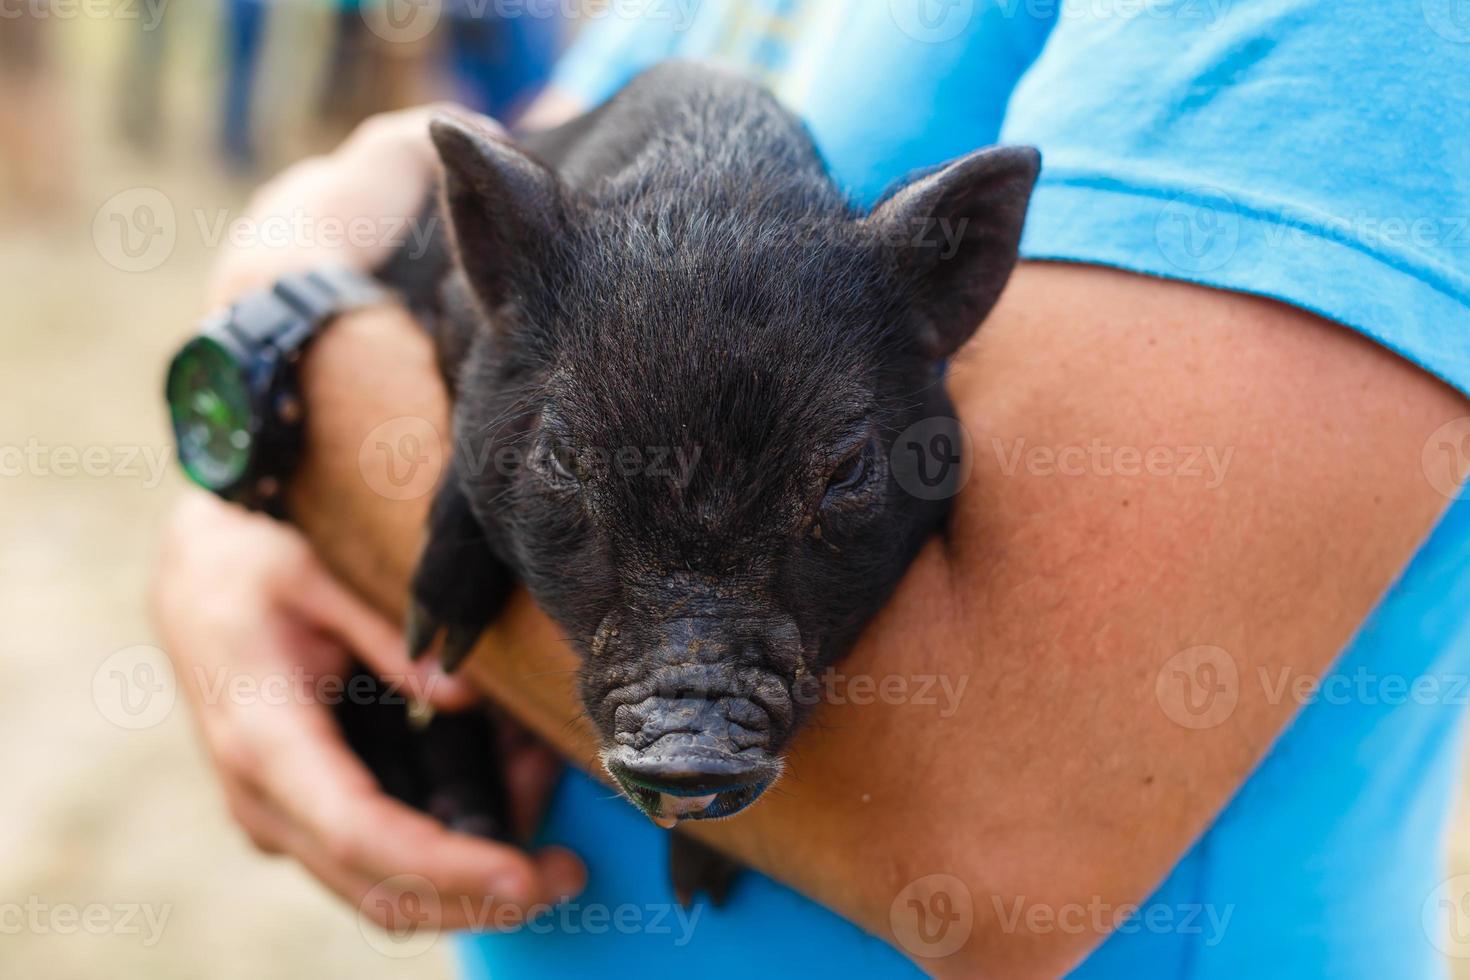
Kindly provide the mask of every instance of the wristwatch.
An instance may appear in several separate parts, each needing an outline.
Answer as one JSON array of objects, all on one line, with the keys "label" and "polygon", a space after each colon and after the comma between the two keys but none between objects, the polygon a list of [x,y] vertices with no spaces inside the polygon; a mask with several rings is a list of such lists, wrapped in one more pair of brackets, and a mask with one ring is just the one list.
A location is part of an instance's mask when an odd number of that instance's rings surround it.
[{"label": "wristwatch", "polygon": [[168,370],[165,391],[180,462],[190,480],[227,500],[284,517],[283,489],[302,453],[305,411],[299,387],[298,366],[309,344],[333,318],[345,312],[383,303],[394,295],[371,276],[344,266],[329,266],[279,279],[271,288],[245,296],[228,309],[205,319],[196,335],[174,357]]}]

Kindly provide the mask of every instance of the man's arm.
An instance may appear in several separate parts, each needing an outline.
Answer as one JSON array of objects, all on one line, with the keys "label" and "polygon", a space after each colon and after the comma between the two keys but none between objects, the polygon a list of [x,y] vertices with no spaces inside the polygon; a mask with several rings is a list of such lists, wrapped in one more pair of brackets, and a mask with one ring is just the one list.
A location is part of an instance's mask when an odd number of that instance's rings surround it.
[{"label": "man's arm", "polygon": [[[375,921],[388,922],[407,880],[432,885],[444,928],[465,928],[488,896],[494,896],[496,920],[579,892],[586,876],[580,862],[561,848],[547,848],[532,856],[514,847],[454,832],[387,796],[348,748],[324,698],[306,697],[244,703],[205,690],[198,678],[224,676],[265,684],[289,678],[314,678],[313,694],[327,695],[333,682],[344,683],[355,658],[389,683],[448,711],[475,702],[478,692],[464,681],[447,679],[430,664],[410,665],[398,626],[341,586],[298,532],[192,490],[181,500],[165,529],[153,590],[153,608],[160,633],[192,702],[233,818],[263,851],[290,855],[327,886]],[[400,242],[428,230],[410,226],[432,184],[436,165],[427,132],[430,107],[374,117],[331,155],[301,162],[261,189],[250,209],[256,215],[353,222],[353,234],[278,242],[258,240],[250,247],[225,247],[209,286],[211,308],[283,275],[328,260],[372,269]],[[532,827],[559,769],[560,760],[501,725],[502,754],[517,827]],[[361,235],[364,221],[377,233]]]},{"label": "man's arm", "polygon": [[[938,871],[961,879],[973,900],[975,932],[959,953],[923,965],[946,975],[1053,976],[1080,961],[1104,935],[1003,929],[989,897],[1055,906],[1097,900],[1117,905],[1144,900],[1224,805],[1295,712],[1291,698],[1271,703],[1258,685],[1241,684],[1235,709],[1214,728],[1187,728],[1156,681],[1170,659],[1197,646],[1221,648],[1244,677],[1284,668],[1320,676],[1421,542],[1447,503],[1420,469],[1423,443],[1445,421],[1468,413],[1462,397],[1349,330],[1267,301],[1095,268],[1032,263],[1019,269],[1001,304],[954,370],[950,386],[973,441],[974,472],[959,499],[948,539],[931,543],[840,671],[850,680],[938,676],[955,698],[833,698],[798,741],[784,789],[733,821],[699,828],[712,842],[877,933],[890,937],[889,906],[910,882]],[[404,314],[377,310],[344,320],[324,337],[306,364],[312,453],[293,493],[300,522],[338,572],[386,609],[401,609],[428,498],[388,499],[382,466],[442,466],[432,446],[398,437],[449,430],[428,344]],[[552,626],[522,595],[492,631],[468,670],[530,726],[593,771],[593,745],[566,680],[573,657]]]}]

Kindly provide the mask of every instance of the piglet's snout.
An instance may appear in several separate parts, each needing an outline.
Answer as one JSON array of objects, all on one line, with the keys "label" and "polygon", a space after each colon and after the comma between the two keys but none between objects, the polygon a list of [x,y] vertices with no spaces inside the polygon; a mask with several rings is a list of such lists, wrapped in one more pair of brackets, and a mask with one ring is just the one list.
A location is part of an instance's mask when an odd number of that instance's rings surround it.
[{"label": "piglet's snout", "polygon": [[729,815],[754,801],[779,775],[781,765],[778,754],[790,735],[795,713],[791,690],[799,654],[781,631],[742,631],[712,638],[707,620],[665,624],[660,643],[644,655],[647,671],[640,680],[610,692],[612,744],[603,756],[609,770],[631,799],[658,822]]},{"label": "piglet's snout", "polygon": [[793,705],[787,681],[759,668],[737,669],[718,664],[661,668],[643,682],[613,693],[619,703],[613,712],[614,744],[638,754],[686,757],[692,765],[700,760],[762,752],[783,745],[792,721]]},{"label": "piglet's snout", "polygon": [[710,751],[738,752],[769,746],[772,722],[767,712],[747,697],[717,695],[713,697],[671,697],[655,696],[635,705],[623,705],[615,710],[616,742],[645,752],[671,734],[691,736],[685,742],[692,748],[701,747]]}]

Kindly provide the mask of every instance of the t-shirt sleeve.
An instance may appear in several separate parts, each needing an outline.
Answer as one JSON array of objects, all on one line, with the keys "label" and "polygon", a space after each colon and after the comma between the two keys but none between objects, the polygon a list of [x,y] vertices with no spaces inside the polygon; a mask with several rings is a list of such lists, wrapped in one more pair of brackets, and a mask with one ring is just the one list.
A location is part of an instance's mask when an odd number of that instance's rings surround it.
[{"label": "t-shirt sleeve", "polygon": [[1470,34],[1470,20],[1451,17],[1452,0],[1415,2],[1284,0],[1223,5],[1203,0],[1176,1],[1080,12],[1059,18],[1040,56],[1023,77],[1011,99],[1001,140],[1040,146],[1045,160],[1022,249],[1026,257],[1101,264],[1275,298],[1355,328],[1470,393]]}]

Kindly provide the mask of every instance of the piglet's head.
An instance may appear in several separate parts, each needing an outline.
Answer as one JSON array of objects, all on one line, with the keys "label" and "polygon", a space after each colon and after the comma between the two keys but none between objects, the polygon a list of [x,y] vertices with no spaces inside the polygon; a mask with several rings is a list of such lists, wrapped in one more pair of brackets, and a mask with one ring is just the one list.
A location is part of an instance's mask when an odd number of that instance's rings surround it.
[{"label": "piglet's head", "polygon": [[849,648],[942,520],[951,487],[912,484],[912,445],[897,444],[900,434],[951,415],[941,368],[984,320],[1012,270],[1039,156],[1027,148],[984,149],[906,185],[869,213],[854,213],[827,181],[803,176],[761,187],[737,186],[715,174],[648,175],[573,188],[547,167],[493,135],[447,119],[433,128],[446,173],[445,202],[464,279],[485,320],[461,372],[455,424],[461,439],[479,437],[481,458],[518,459],[524,465],[487,467],[468,480],[472,506],[534,596],[582,653],[578,692],[601,738],[604,767],[627,797],[659,824],[734,815],[780,777],[783,753],[813,706],[811,679]]}]

